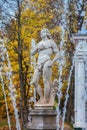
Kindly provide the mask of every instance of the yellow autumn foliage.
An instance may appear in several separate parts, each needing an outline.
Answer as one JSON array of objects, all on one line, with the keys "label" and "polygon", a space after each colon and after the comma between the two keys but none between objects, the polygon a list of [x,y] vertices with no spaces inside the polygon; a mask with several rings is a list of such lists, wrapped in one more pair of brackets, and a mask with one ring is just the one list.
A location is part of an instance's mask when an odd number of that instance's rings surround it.
[{"label": "yellow autumn foliage", "polygon": [[[32,76],[34,72],[34,65],[31,64],[32,61],[30,53],[31,53],[31,40],[35,38],[36,44],[41,40],[40,36],[40,32],[42,28],[48,28],[50,31],[54,40],[58,46],[58,49],[60,49],[59,47],[61,40],[61,36],[62,30],[60,24],[61,23],[53,23],[56,19],[54,18],[59,17],[60,17],[60,14],[64,12],[63,11],[62,9],[56,12],[55,9],[52,8],[51,5],[52,4],[50,0],[31,0],[29,1],[28,1],[21,6],[21,16],[20,20],[21,24],[21,30],[20,34],[21,44],[21,54],[22,60],[23,78],[25,85],[26,89],[26,93],[29,93],[27,97],[28,99],[33,96],[34,88],[34,86],[30,86],[29,83],[31,80]],[[18,26],[17,19],[14,19],[12,18],[9,24],[9,28],[7,30],[7,37],[8,41],[5,45],[8,51],[9,56],[11,64],[12,70],[12,80],[16,89],[17,89],[17,98],[19,101],[20,95],[20,87],[19,74],[18,55]],[[71,54],[74,50],[74,45],[71,45],[71,44],[68,38],[68,34],[70,32],[66,31],[66,34],[64,38],[65,39],[65,43],[63,47],[64,50],[65,48],[65,53],[66,65],[64,65],[63,70],[62,78],[63,86],[62,90],[64,95],[67,86],[67,81],[69,73],[69,71],[71,63],[71,57],[70,52]],[[75,12],[74,5],[75,4],[71,3],[72,10],[72,20],[71,27],[70,27],[72,32],[77,32],[77,25],[78,21],[76,17]],[[58,64],[56,62],[52,68],[53,74],[51,78],[53,81],[56,77],[57,80],[59,76]],[[6,88],[5,88],[7,95],[9,94],[8,89],[7,87],[9,82],[4,76],[5,82]],[[4,100],[2,94],[2,90],[0,94],[0,99],[2,99],[2,102],[1,109],[5,109],[3,105]],[[6,72],[8,71],[7,60],[4,64],[4,66],[3,71]],[[7,98],[8,102],[9,102],[9,107],[11,107],[11,103],[9,101],[10,99],[9,96]],[[41,78],[40,83],[43,88],[43,81]],[[35,55],[36,61],[38,57],[38,55],[39,54]],[[86,13],[86,18],[87,16],[87,11]],[[1,89],[1,84],[0,86],[0,91]],[[68,54],[67,52],[69,52],[69,56]],[[67,38],[68,40],[68,42],[67,43]],[[73,18],[74,17],[75,15],[75,18]]]}]

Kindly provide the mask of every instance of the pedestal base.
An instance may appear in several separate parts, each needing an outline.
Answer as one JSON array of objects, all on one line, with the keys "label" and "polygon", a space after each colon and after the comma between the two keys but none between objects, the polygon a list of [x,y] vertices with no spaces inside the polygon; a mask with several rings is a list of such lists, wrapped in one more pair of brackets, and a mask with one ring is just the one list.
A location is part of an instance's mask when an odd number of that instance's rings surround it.
[{"label": "pedestal base", "polygon": [[86,124],[84,123],[80,123],[78,122],[73,125],[75,128],[86,128]]},{"label": "pedestal base", "polygon": [[30,114],[28,114],[32,117],[31,118],[32,121],[28,123],[26,127],[27,127],[27,130],[56,130],[57,126],[56,125],[56,114],[57,116],[56,110],[48,109],[47,110],[45,106],[45,109],[39,109],[39,108],[34,110],[30,110]]},{"label": "pedestal base", "polygon": [[72,126],[74,126],[74,130],[86,130],[86,124],[84,123],[77,123]]},{"label": "pedestal base", "polygon": [[74,128],[74,130],[87,130],[84,128]]}]

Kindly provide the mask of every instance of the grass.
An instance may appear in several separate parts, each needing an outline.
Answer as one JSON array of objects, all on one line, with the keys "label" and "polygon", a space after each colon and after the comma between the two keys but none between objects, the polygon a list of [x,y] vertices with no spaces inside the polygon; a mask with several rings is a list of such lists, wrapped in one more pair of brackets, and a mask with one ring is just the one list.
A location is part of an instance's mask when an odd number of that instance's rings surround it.
[{"label": "grass", "polygon": [[[2,118],[0,115],[0,130],[8,130],[8,122],[7,118]],[[14,116],[11,115],[10,118],[11,122],[12,130],[15,130],[15,120]],[[71,124],[65,123],[65,126],[66,130],[73,130],[73,128]]]},{"label": "grass", "polygon": [[[6,118],[2,118],[0,115],[0,127],[3,127],[8,126],[8,121],[6,116]],[[15,120],[14,116],[10,116],[11,126],[14,127],[15,125]]]},{"label": "grass", "polygon": [[65,123],[65,126],[67,126],[72,130],[73,130],[73,125],[69,123]]}]

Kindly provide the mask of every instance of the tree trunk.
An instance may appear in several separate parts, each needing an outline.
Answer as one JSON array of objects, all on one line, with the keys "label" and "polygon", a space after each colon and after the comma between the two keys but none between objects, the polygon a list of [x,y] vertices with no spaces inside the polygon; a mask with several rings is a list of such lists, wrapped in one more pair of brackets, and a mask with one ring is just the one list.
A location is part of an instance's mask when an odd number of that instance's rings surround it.
[{"label": "tree trunk", "polygon": [[66,120],[66,122],[71,123],[75,123],[73,122],[74,120],[74,74],[73,72],[71,79],[70,92],[69,96],[69,100],[67,106]]},{"label": "tree trunk", "polygon": [[19,69],[19,73],[20,87],[20,97],[21,95],[20,99],[21,103],[20,104],[21,115],[22,123],[22,129],[27,121],[27,106],[26,91],[26,85],[24,83],[23,71],[22,62],[23,58],[22,57],[22,50],[21,35],[21,23],[20,19],[21,15],[20,8],[20,2],[21,1],[17,0],[18,12],[18,20],[17,18],[18,22],[18,59]]}]

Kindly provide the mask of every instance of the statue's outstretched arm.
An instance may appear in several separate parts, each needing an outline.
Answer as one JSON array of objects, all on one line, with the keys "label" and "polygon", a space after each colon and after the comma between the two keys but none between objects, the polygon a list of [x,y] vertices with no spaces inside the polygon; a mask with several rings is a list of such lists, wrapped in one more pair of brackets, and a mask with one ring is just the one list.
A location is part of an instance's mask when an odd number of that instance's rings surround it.
[{"label": "statue's outstretched arm", "polygon": [[36,54],[38,51],[38,47],[35,47],[35,49],[31,50],[31,54],[32,56]]},{"label": "statue's outstretched arm", "polygon": [[38,51],[38,46],[36,46],[36,41],[33,39],[32,38],[31,45],[31,56],[35,55]]}]

